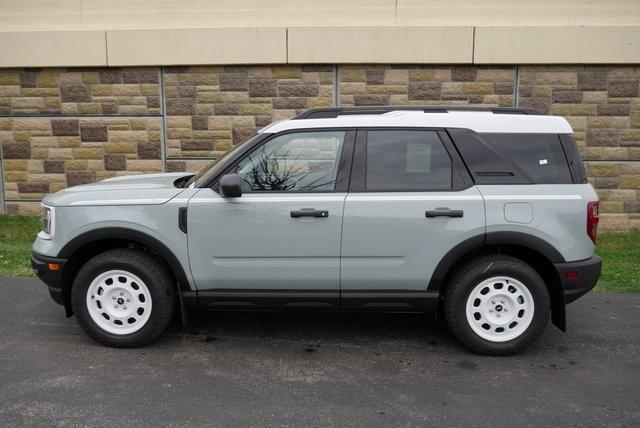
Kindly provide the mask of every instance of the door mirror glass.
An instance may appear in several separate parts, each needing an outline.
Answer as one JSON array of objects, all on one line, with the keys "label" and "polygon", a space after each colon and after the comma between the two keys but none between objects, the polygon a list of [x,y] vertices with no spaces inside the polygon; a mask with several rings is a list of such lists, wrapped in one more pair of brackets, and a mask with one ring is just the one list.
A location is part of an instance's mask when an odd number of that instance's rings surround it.
[{"label": "door mirror glass", "polygon": [[242,195],[241,180],[238,174],[233,173],[231,174],[227,174],[222,177],[219,182],[219,189],[220,193],[223,197],[234,198],[241,197]]}]

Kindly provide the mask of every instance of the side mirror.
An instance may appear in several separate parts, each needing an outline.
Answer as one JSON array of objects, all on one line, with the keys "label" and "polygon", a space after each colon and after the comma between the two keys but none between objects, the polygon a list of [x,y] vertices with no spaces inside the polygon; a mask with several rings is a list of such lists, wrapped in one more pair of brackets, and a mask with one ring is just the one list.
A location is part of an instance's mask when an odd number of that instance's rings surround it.
[{"label": "side mirror", "polygon": [[219,182],[219,189],[220,193],[223,197],[236,198],[242,196],[241,179],[239,175],[234,173],[230,173],[232,174],[227,174],[222,177]]}]

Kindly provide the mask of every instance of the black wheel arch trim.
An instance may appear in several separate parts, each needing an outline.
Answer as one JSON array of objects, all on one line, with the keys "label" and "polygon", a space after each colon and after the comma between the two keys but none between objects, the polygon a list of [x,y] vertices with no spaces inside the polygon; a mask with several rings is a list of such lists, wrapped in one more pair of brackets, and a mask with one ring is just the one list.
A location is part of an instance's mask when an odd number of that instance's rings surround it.
[{"label": "black wheel arch trim", "polygon": [[476,235],[461,242],[448,251],[438,264],[435,269],[429,282],[427,289],[431,291],[439,290],[444,284],[445,279],[452,265],[462,257],[472,251],[477,250],[490,245],[503,244],[507,244],[518,245],[540,253],[552,263],[562,263],[566,261],[558,250],[550,244],[539,238],[533,235],[521,232],[515,232],[499,231]]},{"label": "black wheel arch trim", "polygon": [[111,239],[119,239],[133,241],[149,247],[158,253],[168,264],[178,283],[180,290],[190,290],[190,283],[184,269],[176,256],[167,246],[157,239],[143,232],[132,229],[120,227],[108,227],[89,231],[77,236],[67,243],[60,251],[57,257],[64,258],[69,258],[79,249],[86,245],[99,241]]}]

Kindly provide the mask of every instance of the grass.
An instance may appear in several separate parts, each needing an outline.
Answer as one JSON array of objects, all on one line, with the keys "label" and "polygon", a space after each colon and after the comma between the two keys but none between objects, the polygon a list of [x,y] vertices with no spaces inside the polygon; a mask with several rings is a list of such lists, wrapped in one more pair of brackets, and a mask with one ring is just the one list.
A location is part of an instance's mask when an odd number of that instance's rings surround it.
[{"label": "grass", "polygon": [[0,215],[0,276],[9,276],[34,277],[30,264],[30,260],[31,248],[37,234],[42,227],[42,222],[38,217],[11,215]]},{"label": "grass", "polygon": [[[599,234],[598,239],[597,253],[604,259],[604,270],[596,291],[633,293],[640,292],[640,230],[631,232],[615,232]],[[30,257],[31,247],[36,235],[41,228],[41,221],[37,218],[25,216],[9,215],[0,215],[0,276],[35,277],[30,267]]]}]

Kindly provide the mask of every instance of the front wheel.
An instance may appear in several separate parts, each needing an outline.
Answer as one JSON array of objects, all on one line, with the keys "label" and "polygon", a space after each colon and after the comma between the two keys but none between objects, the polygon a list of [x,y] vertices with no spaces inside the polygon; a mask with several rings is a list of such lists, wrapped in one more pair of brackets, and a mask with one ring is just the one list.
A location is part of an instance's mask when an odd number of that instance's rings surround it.
[{"label": "front wheel", "polygon": [[85,332],[96,341],[109,346],[124,347],[133,347],[145,345],[159,336],[171,320],[175,306],[175,289],[171,276],[155,258],[139,250],[125,249],[113,249],[100,254],[88,261],[81,269],[77,275],[72,288],[72,305],[79,323]]},{"label": "front wheel", "polygon": [[505,256],[487,256],[475,260],[464,266],[455,273],[446,291],[445,298],[445,316],[452,333],[468,348],[477,353],[491,355],[507,355],[516,353],[529,346],[539,338],[547,326],[550,316],[550,299],[546,285],[538,273],[532,268],[521,260]]}]

